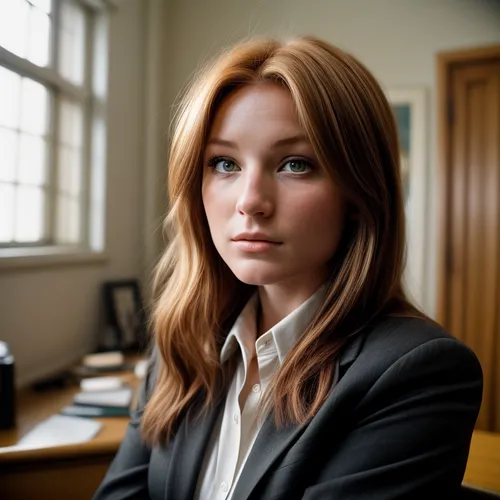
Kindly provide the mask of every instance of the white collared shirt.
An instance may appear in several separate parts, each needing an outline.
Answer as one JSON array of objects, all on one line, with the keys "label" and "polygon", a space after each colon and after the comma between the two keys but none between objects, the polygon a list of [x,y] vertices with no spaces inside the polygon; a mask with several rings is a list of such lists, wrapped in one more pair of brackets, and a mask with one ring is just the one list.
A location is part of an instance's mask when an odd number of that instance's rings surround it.
[{"label": "white collared shirt", "polygon": [[[307,300],[271,329],[256,339],[257,329],[256,320],[258,301],[258,294],[254,295],[243,309],[228,335],[221,351],[221,364],[234,355],[242,354],[226,397],[225,406],[216,423],[206,451],[196,489],[195,500],[224,500],[231,499],[236,485],[263,422],[256,419],[257,412],[262,395],[266,390],[272,377],[283,362],[286,355],[305,331],[324,295],[325,286],[322,286]],[[250,390],[243,408],[239,404],[239,396],[244,386],[250,361],[255,354],[257,358],[259,381]]]}]

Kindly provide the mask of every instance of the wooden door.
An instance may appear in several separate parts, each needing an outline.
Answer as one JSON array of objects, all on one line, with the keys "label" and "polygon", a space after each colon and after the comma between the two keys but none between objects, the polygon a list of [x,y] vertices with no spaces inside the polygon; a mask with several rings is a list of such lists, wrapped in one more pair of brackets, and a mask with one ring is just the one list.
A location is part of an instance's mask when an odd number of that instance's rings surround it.
[{"label": "wooden door", "polygon": [[438,320],[454,335],[469,345],[477,354],[482,364],[484,375],[483,402],[477,425],[481,429],[500,432],[500,46],[496,55],[494,49],[488,49],[488,57],[479,57],[476,50],[469,59],[462,56],[457,62],[448,60],[444,72],[443,88],[445,95],[446,114],[442,132],[444,169],[440,194],[444,199],[441,231],[444,237],[441,260],[441,280],[439,292]]}]

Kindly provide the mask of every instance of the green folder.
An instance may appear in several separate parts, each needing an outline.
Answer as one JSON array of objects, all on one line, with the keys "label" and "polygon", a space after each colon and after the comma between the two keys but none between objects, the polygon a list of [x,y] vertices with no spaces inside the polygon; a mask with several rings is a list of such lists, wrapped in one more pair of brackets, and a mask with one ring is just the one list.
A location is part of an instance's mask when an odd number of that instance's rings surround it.
[{"label": "green folder", "polygon": [[105,407],[85,405],[70,405],[61,409],[60,413],[64,415],[93,418],[113,417],[130,416],[130,409],[121,407]]}]

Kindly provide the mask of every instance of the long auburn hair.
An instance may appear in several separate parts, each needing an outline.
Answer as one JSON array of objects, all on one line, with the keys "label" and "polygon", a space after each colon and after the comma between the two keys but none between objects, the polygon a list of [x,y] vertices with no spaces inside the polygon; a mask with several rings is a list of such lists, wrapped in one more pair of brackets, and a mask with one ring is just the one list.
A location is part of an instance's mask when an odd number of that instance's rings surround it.
[{"label": "long auburn hair", "polygon": [[303,423],[312,418],[327,398],[333,380],[335,360],[345,343],[382,315],[422,315],[406,299],[401,282],[405,259],[405,218],[400,175],[400,159],[396,126],[391,109],[379,85],[369,71],[350,54],[313,37],[303,37],[284,43],[270,39],[250,40],[234,47],[201,72],[182,100],[175,120],[168,169],[168,190],[171,208],[165,220],[165,230],[170,242],[156,269],[153,286],[155,297],[151,323],[159,356],[159,371],[153,392],[144,410],[142,425],[144,439],[153,444],[168,440],[175,431],[176,425],[190,407],[199,406],[201,412],[221,398],[235,365],[219,363],[220,350],[232,323],[256,288],[238,281],[216,251],[209,232],[201,194],[204,148],[215,112],[223,99],[232,91],[244,85],[272,82],[288,89],[296,107],[299,120],[321,164],[329,170],[348,200],[348,214],[340,243],[333,259],[325,298],[306,331],[289,353],[270,384],[266,399],[278,427],[292,423]]}]

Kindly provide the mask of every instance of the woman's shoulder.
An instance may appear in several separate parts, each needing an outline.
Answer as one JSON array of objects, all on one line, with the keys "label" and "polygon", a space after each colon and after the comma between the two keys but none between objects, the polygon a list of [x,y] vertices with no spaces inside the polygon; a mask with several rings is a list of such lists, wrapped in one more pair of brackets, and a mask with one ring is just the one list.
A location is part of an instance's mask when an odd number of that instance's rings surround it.
[{"label": "woman's shoulder", "polygon": [[341,358],[341,363],[346,361],[350,364],[355,364],[366,369],[384,370],[402,358],[408,359],[418,357],[423,363],[427,359],[438,359],[442,356],[448,358],[448,362],[459,360],[462,364],[468,365],[475,371],[480,369],[479,361],[474,353],[469,347],[453,336],[437,323],[424,317],[386,316],[377,320],[346,345]]},{"label": "woman's shoulder", "polygon": [[376,348],[379,346],[391,346],[391,349],[403,352],[414,348],[422,344],[440,339],[452,340],[461,343],[439,324],[425,317],[388,315],[380,318],[371,324],[365,331],[365,348]]}]

